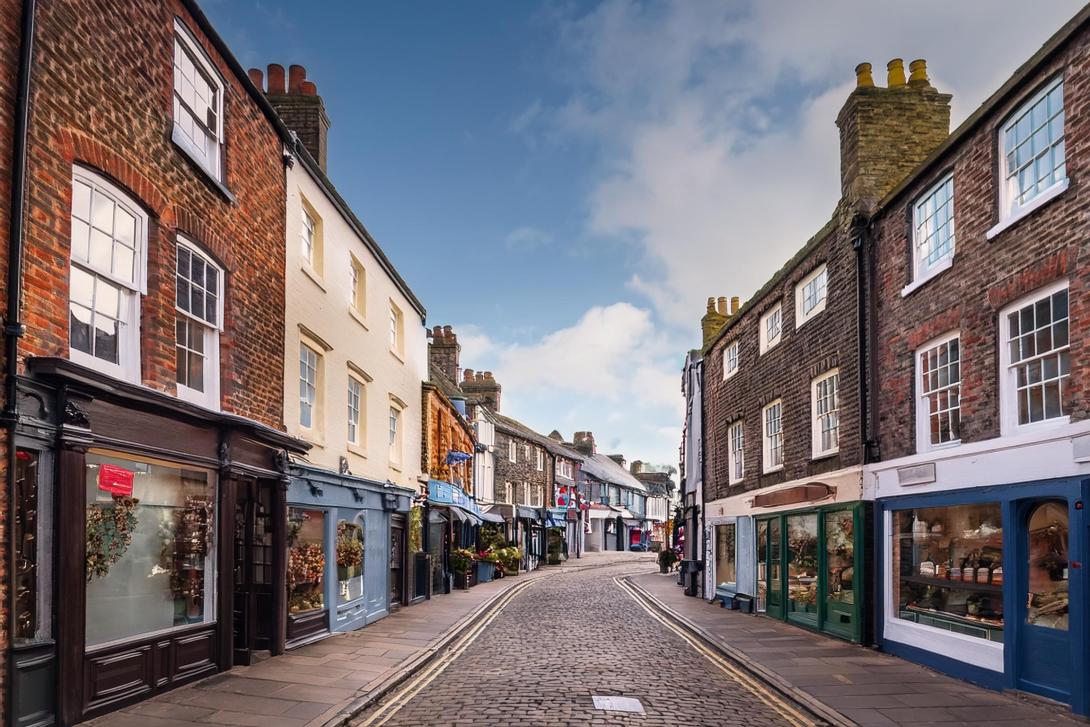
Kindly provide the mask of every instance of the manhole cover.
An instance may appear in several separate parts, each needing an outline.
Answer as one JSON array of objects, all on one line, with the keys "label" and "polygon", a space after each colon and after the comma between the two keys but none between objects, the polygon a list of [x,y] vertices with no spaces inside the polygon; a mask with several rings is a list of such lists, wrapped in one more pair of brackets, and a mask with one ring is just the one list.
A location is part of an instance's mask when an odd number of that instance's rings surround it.
[{"label": "manhole cover", "polygon": [[644,710],[640,701],[637,699],[629,697],[611,696],[602,696],[594,695],[593,700],[595,708],[600,710],[644,714]]}]

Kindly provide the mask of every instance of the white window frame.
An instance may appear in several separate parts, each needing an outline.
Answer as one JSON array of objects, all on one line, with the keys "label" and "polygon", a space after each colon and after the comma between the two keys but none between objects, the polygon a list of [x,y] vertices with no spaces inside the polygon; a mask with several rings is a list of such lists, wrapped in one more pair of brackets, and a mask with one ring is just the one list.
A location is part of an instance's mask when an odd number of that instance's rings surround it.
[{"label": "white window frame", "polygon": [[175,61],[172,60],[172,80],[171,89],[172,105],[172,140],[203,170],[217,182],[223,183],[225,137],[224,133],[225,89],[225,82],[212,61],[187,27],[176,18],[175,23],[175,39],[174,54],[184,53],[197,70],[214,89],[216,95],[215,112],[217,117],[214,129],[208,127],[207,123],[201,122],[202,130],[212,133],[214,159],[197,147],[195,143],[181,128],[178,113],[190,113],[188,109],[181,109],[182,102],[177,91],[174,76],[178,72],[173,69]]},{"label": "white window frame", "polygon": [[404,351],[404,315],[400,307],[391,299],[389,302],[389,325],[388,335],[389,349],[398,359],[402,358]]},{"label": "white window frame", "polygon": [[729,425],[728,430],[728,484],[733,485],[740,483],[744,478],[744,469],[745,465],[744,458],[745,445],[744,420],[736,420]]},{"label": "white window frame", "polygon": [[[1016,384],[1016,373],[1011,362],[1010,347],[1010,331],[1007,316],[1011,313],[1052,295],[1062,290],[1068,290],[1068,345],[1049,351],[1054,354],[1065,350],[1070,352],[1071,327],[1071,297],[1069,281],[1064,279],[1037,289],[1006,306],[999,312],[1000,348],[1000,380],[1001,434],[1009,435],[1064,425],[1070,422],[1070,415],[1066,413],[1060,416],[1022,424],[1018,424],[1018,414]],[[1060,384],[1060,401],[1062,407],[1064,384]],[[1070,381],[1070,356],[1067,379]]]},{"label": "white window frame", "polygon": [[[1050,155],[1054,148],[1062,145],[1064,156],[1062,178],[1058,178],[1048,187],[1040,190],[1020,204],[1016,200],[1016,180],[1010,176],[1007,142],[1007,136],[1028,113],[1057,87],[1061,88],[1061,97],[1065,92],[1063,74],[1059,74],[1018,107],[999,128],[997,138],[999,165],[999,212],[1000,224],[988,232],[988,238],[998,233],[1001,229],[1033,211],[1066,189],[1069,182],[1066,172],[1066,156],[1065,123],[1060,123],[1060,137],[1049,142],[1047,148]],[[1033,152],[1031,147],[1031,156],[1035,161],[1044,151]],[[1066,117],[1066,98],[1059,113]],[[1045,124],[1051,124],[1051,117]],[[1046,108],[1045,115],[1049,116]]]},{"label": "white window frame", "polygon": [[[909,294],[937,275],[951,267],[956,253],[955,185],[953,172],[950,172],[920,195],[912,204],[912,253],[913,267],[912,280],[902,291],[902,297]],[[927,206],[949,185],[949,193],[943,206],[949,208],[949,221],[945,226],[950,228],[949,239],[949,250],[933,262],[927,262],[930,255],[930,242],[937,234],[937,230],[932,230],[930,235],[924,236],[924,224],[935,219],[938,214],[938,208],[928,214]],[[925,243],[929,247],[925,251]]]},{"label": "white window frame", "polygon": [[318,252],[319,242],[319,222],[307,204],[301,204],[300,209],[300,251],[303,263],[313,269],[317,268],[316,261],[319,257]]},{"label": "white window frame", "polygon": [[537,471],[544,471],[544,452],[538,448],[535,452],[535,463]]},{"label": "white window frame", "polygon": [[366,269],[358,258],[354,254],[350,253],[349,286],[349,301],[350,309],[361,318],[366,318],[366,293],[367,289],[366,274]]},{"label": "white window frame", "polygon": [[[931,419],[930,394],[941,391],[951,392],[956,388],[959,401],[958,411],[959,431],[960,435],[960,404],[963,379],[963,351],[960,339],[960,331],[956,330],[931,340],[917,349],[914,354],[914,369],[916,400],[915,412],[916,416],[917,452],[921,453],[958,446],[961,442],[960,437],[946,442],[936,443],[931,442]],[[925,391],[924,376],[924,368],[921,363],[921,358],[941,346],[945,346],[956,339],[958,343],[958,384],[947,383],[930,392]],[[948,415],[952,408],[942,410]]]},{"label": "white window frame", "polygon": [[509,440],[508,455],[509,461],[513,463],[517,463],[517,443],[513,440]]},{"label": "white window frame", "polygon": [[[765,313],[760,317],[759,326],[759,344],[760,354],[763,354],[780,343],[782,341],[783,331],[782,300],[773,306]],[[774,335],[770,335],[770,327],[774,329]],[[774,320],[776,321],[775,326],[770,323]]]},{"label": "white window frame", "polygon": [[497,500],[502,503],[509,504],[514,504],[512,496],[512,485],[510,481],[505,481],[502,487],[502,492],[500,496]]},{"label": "white window frame", "polygon": [[[349,445],[356,448],[362,447],[366,432],[364,425],[366,421],[364,414],[366,410],[366,386],[365,381],[349,372],[346,390],[346,415],[347,419],[346,440]],[[353,386],[359,387],[355,395],[357,401],[353,407]],[[355,437],[351,434],[355,427]]]},{"label": "white window frame", "polygon": [[[216,323],[214,324],[177,306],[177,290],[175,297],[177,316],[200,325],[202,329],[205,358],[204,371],[204,392],[178,382],[176,388],[178,397],[213,410],[220,410],[220,335],[223,330],[225,279],[225,272],[221,266],[206,253],[182,235],[177,236],[177,251],[186,250],[191,257],[199,258],[205,265],[217,271],[216,310]],[[176,271],[176,286],[178,276]]]},{"label": "white window frame", "polygon": [[[305,341],[301,341],[299,352],[299,375],[300,391],[299,425],[302,430],[317,434],[321,429],[322,354],[318,347],[310,345]],[[303,414],[305,405],[310,407],[310,424],[304,423]],[[313,400],[307,395],[308,387],[313,390]],[[313,369],[314,381],[310,382],[309,371]],[[308,353],[313,355],[313,367],[310,363]]]},{"label": "white window frame", "polygon": [[531,457],[531,447],[528,443],[523,445],[524,453],[524,460],[529,464]]},{"label": "white window frame", "polygon": [[[835,368],[824,373],[812,380],[811,389],[811,421],[812,443],[812,458],[816,459],[836,454],[839,450],[839,405],[840,401],[839,390],[839,370]],[[835,408],[831,410],[832,414],[836,421],[835,431],[836,445],[825,450],[822,446],[822,418],[830,416],[828,412],[824,414],[819,413],[818,409],[819,401],[819,392],[821,385],[831,379],[835,379],[832,393],[834,400]]]},{"label": "white window frame", "polygon": [[740,341],[734,340],[725,346],[722,353],[723,381],[727,380],[737,374],[740,367]]},{"label": "white window frame", "polygon": [[[74,166],[72,174],[73,198],[69,216],[70,222],[70,252],[69,281],[74,267],[119,289],[118,325],[118,363],[108,361],[72,347],[69,311],[69,358],[74,362],[116,378],[134,383],[141,383],[140,347],[141,337],[141,301],[146,292],[146,268],[148,236],[148,216],[130,195],[104,178],[82,167]],[[92,263],[90,257],[90,238],[92,231],[93,204],[96,193],[112,199],[116,221],[116,205],[135,218],[132,280],[113,274],[112,259],[116,243],[111,236],[111,257],[110,270]],[[78,183],[91,187],[87,224],[76,218],[74,186]],[[86,226],[88,238],[87,253],[81,254],[84,246],[74,244],[75,233],[82,226]],[[70,287],[68,299],[69,309],[72,303]]]},{"label": "white window frame", "polygon": [[531,502],[530,503],[531,507],[535,507],[539,508],[544,507],[544,486],[540,484],[535,484],[530,487]]},{"label": "white window frame", "polygon": [[[795,287],[795,328],[797,329],[826,309],[828,296],[828,272],[827,263],[822,263],[802,279]],[[807,294],[807,288],[812,286],[816,299],[814,305],[809,311],[805,310],[805,306]],[[781,337],[782,335],[782,319],[781,321]]]},{"label": "white window frame", "polygon": [[402,463],[403,457],[404,425],[403,408],[391,401],[389,407],[388,431],[389,461],[391,467],[399,468]]},{"label": "white window frame", "polygon": [[[783,399],[776,399],[763,407],[761,419],[762,433],[762,454],[763,472],[767,473],[782,470],[784,466],[785,445],[783,427]],[[779,437],[779,446],[780,460],[779,464],[773,464],[772,460],[774,448],[773,437]],[[771,431],[771,418],[774,408],[777,415],[778,430],[774,432]]]}]

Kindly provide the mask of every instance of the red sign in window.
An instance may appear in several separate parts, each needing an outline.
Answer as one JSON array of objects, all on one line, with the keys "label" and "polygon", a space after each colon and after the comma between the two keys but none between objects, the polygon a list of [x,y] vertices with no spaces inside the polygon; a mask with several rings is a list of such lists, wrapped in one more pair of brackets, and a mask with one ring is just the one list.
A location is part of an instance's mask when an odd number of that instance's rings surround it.
[{"label": "red sign in window", "polygon": [[133,492],[134,473],[120,466],[108,464],[101,464],[99,468],[98,485],[100,490],[116,495],[131,496]]}]

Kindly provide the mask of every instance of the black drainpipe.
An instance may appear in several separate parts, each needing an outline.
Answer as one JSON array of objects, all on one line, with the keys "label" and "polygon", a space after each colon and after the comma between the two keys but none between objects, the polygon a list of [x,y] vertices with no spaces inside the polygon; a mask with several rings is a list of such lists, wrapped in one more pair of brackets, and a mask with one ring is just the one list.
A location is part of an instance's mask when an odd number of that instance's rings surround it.
[{"label": "black drainpipe", "polygon": [[[8,583],[14,582],[16,563],[16,550],[14,521],[16,489],[16,451],[15,436],[18,419],[17,386],[19,340],[26,330],[21,320],[22,266],[24,232],[28,120],[36,7],[36,0],[23,0],[20,47],[14,120],[14,134],[9,229],[6,312],[3,322],[5,341],[4,407],[0,416],[8,434],[7,468],[8,538]],[[5,683],[8,720],[12,724],[15,718],[13,682],[14,662],[13,651],[9,647]],[[9,587],[9,625],[8,644],[14,643],[15,623],[16,588]]]},{"label": "black drainpipe", "polygon": [[873,319],[871,306],[873,298],[870,290],[873,283],[871,264],[871,246],[869,236],[869,221],[863,214],[857,214],[851,222],[851,242],[856,254],[858,372],[860,397],[859,410],[860,434],[864,463],[873,461],[877,458],[873,411],[872,387],[873,359]]}]

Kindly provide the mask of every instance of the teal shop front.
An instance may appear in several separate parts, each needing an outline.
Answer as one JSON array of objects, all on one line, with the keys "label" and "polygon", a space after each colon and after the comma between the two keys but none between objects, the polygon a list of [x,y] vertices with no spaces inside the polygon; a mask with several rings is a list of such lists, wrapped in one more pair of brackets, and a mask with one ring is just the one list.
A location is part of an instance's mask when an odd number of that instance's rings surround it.
[{"label": "teal shop front", "polygon": [[291,467],[287,503],[287,643],[289,647],[307,643],[330,633],[355,630],[388,614],[390,593],[391,513],[408,513],[413,492],[408,489],[297,464]]}]

